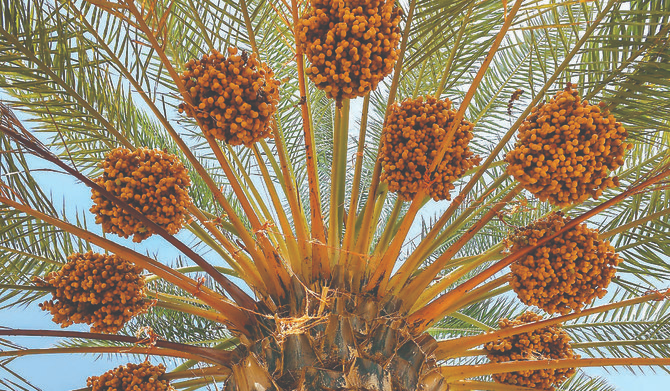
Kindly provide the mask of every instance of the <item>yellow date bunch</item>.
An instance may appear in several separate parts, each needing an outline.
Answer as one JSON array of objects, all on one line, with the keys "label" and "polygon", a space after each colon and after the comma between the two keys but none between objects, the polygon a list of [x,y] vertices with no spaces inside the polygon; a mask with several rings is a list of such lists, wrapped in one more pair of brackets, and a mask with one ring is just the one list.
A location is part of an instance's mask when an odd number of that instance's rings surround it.
[{"label": "yellow date bunch", "polygon": [[375,89],[380,81],[392,71],[399,54],[397,47],[401,36],[398,25],[401,19],[401,12],[393,0],[310,0],[309,6],[298,22],[297,29],[298,44],[302,49],[311,65],[306,67],[305,72],[318,88],[324,90],[327,96],[338,100],[359,97]]},{"label": "yellow date bunch", "polygon": [[507,154],[505,159],[508,163],[507,173],[514,176],[526,189],[542,200],[560,206],[575,204],[592,197],[597,199],[607,188],[618,186],[618,177],[609,177],[609,171],[614,170],[621,166],[626,149],[632,148],[632,144],[626,143],[627,131],[607,110],[598,105],[591,105],[582,100],[569,82],[564,91],[559,92],[548,102],[535,107],[520,128],[515,148]]},{"label": "yellow date bunch", "polygon": [[[111,151],[100,164],[104,174],[94,180],[99,185],[146,216],[150,220],[164,229],[170,234],[176,234],[183,226],[188,213],[188,208],[192,202],[188,192],[191,182],[186,169],[177,157],[159,150],[143,148],[139,148],[134,151],[123,148],[118,148]],[[92,190],[92,197],[94,204],[90,211],[96,215],[96,223],[101,224],[104,232],[113,233],[126,238],[132,235],[135,242],[140,242],[155,233],[152,229],[95,190]]]},{"label": "yellow date bunch", "polygon": [[130,363],[124,366],[120,366],[105,373],[99,376],[92,376],[87,379],[87,386],[93,391],[174,391],[168,380],[159,379],[165,373],[166,367],[162,364],[155,366],[147,361],[140,364],[136,364]]},{"label": "yellow date bunch", "polygon": [[51,313],[54,321],[64,327],[77,323],[90,324],[92,332],[117,333],[130,318],[148,309],[149,303],[146,299],[144,278],[141,274],[143,269],[115,255],[98,254],[91,251],[86,253],[76,253],[69,256],[68,261],[60,270],[49,273],[44,281],[36,279],[38,285],[53,288],[52,299],[40,304],[40,308]]},{"label": "yellow date bunch", "polygon": [[[606,293],[606,288],[615,274],[620,259],[609,242],[600,240],[597,230],[588,228],[583,222],[529,253],[511,265],[512,279],[511,285],[521,301],[526,304],[538,306],[550,314],[557,313],[566,314],[572,311],[580,311],[584,305],[591,303],[596,298],[602,298]],[[505,239],[506,248],[512,253],[534,245],[541,239],[558,231],[571,220],[559,212],[555,212],[523,228],[517,228],[511,236]]]},{"label": "yellow date bunch", "polygon": [[228,58],[215,50],[198,60],[190,60],[181,78],[186,90],[190,94],[192,102],[182,103],[179,107],[179,111],[197,119],[203,131],[228,144],[250,146],[261,138],[272,137],[270,121],[277,109],[280,82],[275,79],[273,71],[265,64],[260,62],[255,54],[250,55],[231,46],[228,50]]},{"label": "yellow date bunch", "polygon": [[481,159],[472,152],[467,145],[473,137],[473,124],[463,119],[448,143],[445,156],[428,180],[425,176],[450,128],[456,113],[451,107],[449,99],[439,100],[431,96],[426,98],[406,99],[402,103],[393,105],[383,130],[381,151],[382,169],[381,180],[388,184],[389,191],[394,192],[403,200],[411,200],[419,190],[426,190],[434,200],[450,200],[450,192],[454,187],[453,182],[462,176],[466,171],[480,163]]},{"label": "yellow date bunch", "polygon": [[[579,358],[571,348],[569,335],[558,325],[551,325],[530,332],[517,334],[509,337],[502,338],[484,345],[489,360],[494,363],[513,361],[522,361],[556,359],[574,359]],[[575,368],[562,368],[558,369],[527,370],[515,372],[503,373],[492,375],[496,382],[544,390],[552,390],[570,377],[576,372]],[[503,319],[498,321],[500,330],[529,323],[534,323],[542,320],[542,316],[529,311],[519,316],[515,320]]]}]

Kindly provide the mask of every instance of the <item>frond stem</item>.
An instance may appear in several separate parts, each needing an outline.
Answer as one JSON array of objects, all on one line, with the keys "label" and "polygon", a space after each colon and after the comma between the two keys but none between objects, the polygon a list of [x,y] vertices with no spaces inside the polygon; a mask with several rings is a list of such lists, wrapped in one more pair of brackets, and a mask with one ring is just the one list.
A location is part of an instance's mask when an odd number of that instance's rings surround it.
[{"label": "frond stem", "polygon": [[330,251],[330,268],[334,267],[339,261],[341,246],[340,240],[344,222],[344,210],[347,170],[348,133],[349,123],[350,99],[343,99],[341,104],[336,105],[333,132],[333,156],[331,170],[331,183],[330,206],[328,232],[328,240]]},{"label": "frond stem", "polygon": [[[367,128],[368,114],[370,99],[370,93],[365,95],[363,102],[356,156],[349,208],[342,247],[346,256],[344,264],[344,269],[348,271],[348,267],[351,263],[351,269],[353,273],[357,273],[360,267],[360,258],[353,254],[356,236],[355,224],[358,213],[358,208],[361,178]],[[357,291],[359,287],[352,284],[352,289]]]},{"label": "frond stem", "polygon": [[441,367],[441,372],[447,381],[501,373],[546,369],[573,368],[613,366],[665,366],[670,365],[670,358],[637,358],[610,358],[576,359],[540,360],[514,361],[476,365],[454,366],[449,366]]},{"label": "frond stem", "polygon": [[293,30],[296,47],[296,61],[300,94],[300,104],[303,126],[306,160],[309,188],[313,246],[312,259],[312,279],[326,278],[330,276],[330,266],[327,249],[327,241],[320,201],[320,191],[315,158],[316,154],[314,137],[308,103],[306,79],[303,51],[299,41],[299,33],[297,29],[299,17],[297,0],[291,0],[291,8],[293,20]]},{"label": "frond stem", "polygon": [[[134,344],[136,346],[110,347],[124,350],[140,348],[144,344],[151,344],[156,348],[164,349],[177,352],[183,352],[194,356],[197,360],[205,358],[219,365],[230,365],[234,355],[228,351],[221,351],[206,347],[196,346],[163,340],[159,339],[154,341],[150,341],[145,338],[139,338],[130,336],[110,334],[56,330],[5,329],[0,327],[0,335],[11,336],[28,336],[43,337],[74,338],[120,342]],[[52,350],[53,348],[47,349],[35,349],[39,353],[27,353],[30,354],[40,354],[40,352]],[[114,350],[113,352],[100,352],[103,353],[118,353]],[[67,350],[76,348],[62,348]],[[128,353],[126,350],[119,353]],[[80,353],[73,350],[72,353]],[[8,354],[4,356],[12,356],[12,354]],[[174,357],[183,357],[178,355]]]}]

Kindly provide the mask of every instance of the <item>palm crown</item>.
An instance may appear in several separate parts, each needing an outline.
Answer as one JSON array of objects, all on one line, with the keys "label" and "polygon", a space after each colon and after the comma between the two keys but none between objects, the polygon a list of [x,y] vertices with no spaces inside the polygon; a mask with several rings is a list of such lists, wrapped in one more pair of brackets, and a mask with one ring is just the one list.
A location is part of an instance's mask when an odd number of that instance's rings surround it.
[{"label": "palm crown", "polygon": [[[2,204],[0,297],[6,307],[39,302],[63,328],[74,323],[91,324],[91,332],[0,329],[2,336],[56,336],[71,338],[61,352],[129,354],[129,365],[89,377],[89,389],[195,389],[223,383],[226,390],[453,390],[610,389],[606,382],[587,378],[576,369],[593,366],[668,366],[668,269],[669,63],[670,10],[664,0],[623,2],[374,0],[190,1],[4,1],[1,6],[0,47],[3,95],[0,200]],[[95,219],[104,234],[58,211],[31,172],[43,162],[61,174],[70,175],[91,189]],[[129,244],[157,236],[179,250],[189,261],[154,259]],[[142,360],[147,355],[176,358],[174,371]],[[0,352],[3,358],[50,351],[16,348]]]}]

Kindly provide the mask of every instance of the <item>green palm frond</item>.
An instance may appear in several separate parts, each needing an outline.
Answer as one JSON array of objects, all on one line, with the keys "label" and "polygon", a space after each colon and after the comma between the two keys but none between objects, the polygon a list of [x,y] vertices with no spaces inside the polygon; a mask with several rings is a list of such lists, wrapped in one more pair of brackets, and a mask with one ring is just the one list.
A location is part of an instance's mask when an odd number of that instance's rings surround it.
[{"label": "green palm frond", "polygon": [[[405,0],[393,2],[403,10],[399,29],[404,35],[398,68],[369,93],[367,118],[359,118],[363,99],[336,103],[298,70],[306,59],[296,54],[295,19],[309,8],[311,1],[211,0],[92,1],[88,0],[0,0],[0,99],[18,113],[15,124],[23,123],[53,153],[84,182],[100,174],[98,164],[114,147],[159,147],[183,161],[193,182],[191,218],[177,238],[162,234],[192,259],[176,254],[159,240],[134,247],[126,253],[159,266],[148,278],[148,300],[156,298],[151,308],[128,323],[118,335],[132,338],[150,330],[161,339],[213,354],[229,371],[215,379],[196,378],[175,384],[178,389],[201,389],[241,374],[244,357],[278,354],[275,337],[327,335],[334,326],[309,323],[332,310],[328,301],[336,297],[341,313],[354,320],[360,309],[338,296],[343,292],[378,304],[381,329],[400,307],[402,337],[429,334],[446,346],[497,331],[500,318],[513,318],[529,309],[511,292],[508,263],[486,275],[510,255],[501,244],[515,230],[559,209],[572,219],[588,216],[585,222],[613,244],[623,261],[605,299],[583,310],[642,297],[645,301],[564,322],[578,352],[585,357],[670,359],[670,304],[649,293],[665,288],[670,277],[670,194],[667,179],[594,213],[595,209],[670,167],[670,13],[666,0],[565,0],[483,1]],[[540,201],[507,175],[504,155],[513,149],[518,128],[534,106],[562,91],[570,82],[593,105],[601,101],[626,128],[633,148],[616,171],[621,185],[607,190],[600,198],[561,208]],[[50,292],[32,281],[62,266],[69,254],[97,248],[86,241],[90,216],[71,200],[53,201],[44,177],[65,175],[27,152],[25,144],[0,135],[0,195],[23,211],[0,205],[0,309],[37,304]],[[454,182],[451,203],[420,199],[404,203],[379,180],[378,154],[389,105],[422,95],[451,100],[454,108],[476,127],[469,147],[485,161]],[[217,157],[218,142],[202,132],[202,121],[180,114],[180,105],[193,102],[179,75],[190,61],[233,46],[258,55],[282,82],[272,124],[274,136],[250,147],[224,145]],[[55,346],[70,349],[110,348],[111,354],[127,354],[121,347],[146,346],[128,339],[74,337],[62,340]],[[486,364],[482,343],[437,359],[438,366]],[[559,390],[613,391],[614,386],[581,370]],[[37,389],[10,369],[11,358],[0,360],[1,386],[13,391]],[[203,364],[186,356],[163,360],[180,372]],[[96,235],[93,242],[124,251],[125,242]],[[344,132],[338,121],[352,113],[346,140],[334,140]],[[23,349],[11,340],[0,339],[0,350],[14,352]],[[314,139],[314,157],[305,152],[305,135]],[[299,346],[306,351],[326,343],[320,340]],[[491,386],[490,373],[473,377]],[[360,177],[353,169],[358,158],[362,161]],[[480,283],[450,297],[474,280]],[[404,292],[418,302],[402,303]],[[343,230],[350,216],[353,232]],[[452,306],[436,309],[441,299]]]}]

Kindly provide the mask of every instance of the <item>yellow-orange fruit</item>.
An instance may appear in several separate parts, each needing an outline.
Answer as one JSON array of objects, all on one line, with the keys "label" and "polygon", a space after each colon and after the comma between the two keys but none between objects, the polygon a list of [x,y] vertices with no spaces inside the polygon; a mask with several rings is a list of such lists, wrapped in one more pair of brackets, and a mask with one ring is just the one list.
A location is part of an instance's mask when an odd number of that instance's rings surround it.
[{"label": "yellow-orange fruit", "polygon": [[[616,267],[621,261],[608,241],[599,240],[597,230],[588,228],[585,224],[580,224],[556,238],[534,250],[511,265],[512,279],[511,285],[521,301],[528,305],[535,305],[552,314],[557,313],[566,314],[572,311],[580,311],[584,305],[591,303],[596,297],[601,298],[606,294],[606,289],[616,272]],[[570,219],[565,217],[561,212],[555,212],[523,228],[517,228],[513,235],[504,240],[507,248],[513,253],[529,246],[534,246],[539,240],[560,230]]]},{"label": "yellow-orange fruit", "polygon": [[463,119],[449,143],[444,157],[433,173],[430,180],[426,180],[424,175],[434,160],[441,143],[445,139],[456,113],[452,108],[449,100],[438,100],[432,96],[427,98],[407,99],[400,104],[393,104],[382,134],[381,158],[382,170],[381,181],[387,183],[389,191],[396,192],[402,200],[411,200],[420,189],[427,189],[430,196],[436,200],[450,199],[450,190],[454,188],[453,182],[459,178],[469,169],[479,164],[480,160],[467,146],[473,137],[472,130],[475,125]]},{"label": "yellow-orange fruit", "polygon": [[508,163],[507,173],[514,176],[526,189],[543,201],[547,201],[555,205],[564,206],[581,202],[591,197],[597,198],[609,187],[618,186],[618,177],[608,177],[610,170],[614,170],[621,166],[626,149],[632,148],[632,144],[625,143],[627,133],[621,123],[617,122],[608,110],[581,100],[576,90],[568,83],[567,87],[548,102],[535,107],[519,129],[515,148],[507,154],[505,159]]},{"label": "yellow-orange fruit", "polygon": [[90,324],[92,332],[117,333],[129,319],[148,308],[149,303],[146,299],[144,278],[141,274],[143,269],[115,255],[98,254],[91,251],[84,254],[76,253],[69,256],[68,261],[60,270],[49,273],[45,280],[35,279],[38,285],[54,288],[52,299],[40,304],[40,308],[51,313],[54,321],[64,327],[77,323]]},{"label": "yellow-orange fruit", "polygon": [[[569,359],[580,358],[574,352],[570,345],[571,340],[567,333],[557,325],[540,328],[529,333],[518,334],[491,342],[484,345],[489,360],[494,363],[513,361],[522,361],[552,359]],[[494,380],[500,383],[529,387],[535,389],[552,390],[576,373],[575,368],[529,370],[497,374],[493,375]],[[541,321],[543,317],[533,312],[526,312],[514,320],[502,319],[498,322],[500,329]]]},{"label": "yellow-orange fruit", "polygon": [[261,138],[271,137],[270,120],[277,108],[280,82],[274,78],[274,72],[265,64],[260,62],[254,53],[250,55],[243,51],[240,55],[237,48],[228,48],[228,58],[216,51],[203,56],[201,60],[190,60],[181,78],[192,99],[192,103],[182,103],[179,107],[179,111],[197,119],[201,125],[203,131],[231,145],[241,145],[250,146]]},{"label": "yellow-orange fruit", "polygon": [[298,42],[311,65],[307,66],[305,71],[318,88],[324,90],[327,96],[338,100],[362,96],[377,87],[378,83],[392,71],[399,54],[397,47],[401,36],[398,25],[401,19],[401,12],[393,0],[310,0],[309,6],[297,24]]},{"label": "yellow-orange fruit", "polygon": [[[163,228],[170,234],[176,234],[183,226],[188,213],[187,209],[192,202],[188,192],[191,182],[186,169],[176,156],[157,150],[139,148],[134,151],[123,148],[118,148],[111,151],[100,164],[104,174],[93,181],[146,216],[150,220]],[[96,215],[96,223],[101,224],[105,233],[113,233],[126,238],[133,235],[133,241],[139,242],[156,233],[113,202],[108,200],[97,191],[93,190],[92,197],[94,204],[90,211]]]},{"label": "yellow-orange fruit", "polygon": [[99,376],[92,376],[87,379],[87,385],[93,391],[169,391],[174,389],[167,380],[159,379],[165,372],[165,366],[162,364],[155,366],[148,362],[144,362],[140,364],[129,363],[106,372]]}]

